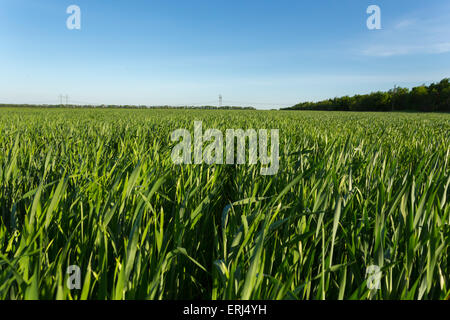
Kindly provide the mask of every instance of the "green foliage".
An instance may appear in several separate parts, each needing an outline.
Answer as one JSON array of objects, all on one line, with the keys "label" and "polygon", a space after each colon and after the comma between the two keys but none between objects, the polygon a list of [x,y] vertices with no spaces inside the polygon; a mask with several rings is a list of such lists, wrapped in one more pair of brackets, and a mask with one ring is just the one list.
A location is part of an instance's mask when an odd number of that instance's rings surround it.
[{"label": "green foliage", "polygon": [[399,111],[403,110],[427,112],[450,112],[450,86],[449,79],[444,79],[439,83],[428,86],[424,86],[415,87],[411,90],[404,88],[397,87],[387,92],[375,92],[364,95],[356,95],[352,97],[347,96],[316,102],[303,102],[284,110],[320,110],[355,111]]},{"label": "green foliage", "polygon": [[[450,206],[449,202],[450,168],[450,115],[440,114],[409,114],[245,111],[77,109],[2,108],[0,115],[0,299],[348,299],[446,299],[450,293]],[[170,157],[172,146],[169,133],[178,128],[193,130],[193,120],[202,120],[204,129],[263,128],[280,130],[280,168],[276,176],[261,176],[259,165],[174,165]],[[382,270],[381,289],[373,291],[367,288],[366,267],[377,264]],[[66,268],[77,264],[82,272],[81,290],[68,290]],[[385,101],[382,94],[373,101]]]}]

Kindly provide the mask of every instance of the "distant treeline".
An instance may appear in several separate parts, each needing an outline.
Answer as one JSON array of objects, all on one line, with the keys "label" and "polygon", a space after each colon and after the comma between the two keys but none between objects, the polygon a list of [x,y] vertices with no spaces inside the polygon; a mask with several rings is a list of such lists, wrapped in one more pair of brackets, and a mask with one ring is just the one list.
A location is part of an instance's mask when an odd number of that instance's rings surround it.
[{"label": "distant treeline", "polygon": [[30,107],[53,108],[109,108],[132,109],[206,109],[235,110],[255,110],[254,107],[226,106],[219,107],[213,106],[168,106],[170,105],[162,106],[149,106],[123,105],[86,105],[56,104],[53,105],[49,104],[0,104],[0,107],[10,107],[21,108]]},{"label": "distant treeline", "polygon": [[437,83],[433,83],[428,86],[424,85],[412,88],[412,89],[397,87],[386,92],[373,92],[369,94],[361,95],[347,96],[315,102],[304,102],[282,110],[314,110],[369,111],[409,111],[432,112],[450,112],[450,83],[448,77]]}]

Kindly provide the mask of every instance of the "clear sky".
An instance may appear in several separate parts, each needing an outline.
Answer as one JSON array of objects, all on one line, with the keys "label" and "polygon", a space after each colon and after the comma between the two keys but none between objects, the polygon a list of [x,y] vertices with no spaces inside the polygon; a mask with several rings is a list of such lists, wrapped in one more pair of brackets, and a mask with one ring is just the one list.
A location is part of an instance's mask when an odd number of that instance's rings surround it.
[{"label": "clear sky", "polygon": [[[219,94],[223,95],[223,105],[252,105],[258,108],[278,107],[292,105],[298,102],[389,89],[396,85],[410,87],[437,81],[450,76],[450,0],[411,1],[399,0],[312,0],[308,1],[294,0],[145,0],[0,0],[0,103],[57,103],[59,94],[68,94],[71,103],[168,105],[217,104]],[[66,27],[67,7],[73,4],[81,8],[81,30],[70,30]],[[373,4],[381,8],[381,30],[369,30],[366,25],[368,6]]]}]

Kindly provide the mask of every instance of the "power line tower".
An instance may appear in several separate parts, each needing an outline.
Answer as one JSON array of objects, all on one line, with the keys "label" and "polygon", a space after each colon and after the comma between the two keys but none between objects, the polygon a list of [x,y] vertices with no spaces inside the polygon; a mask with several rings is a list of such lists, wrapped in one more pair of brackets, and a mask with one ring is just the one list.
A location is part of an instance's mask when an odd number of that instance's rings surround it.
[{"label": "power line tower", "polygon": [[223,98],[222,100],[222,95],[219,95],[219,108],[223,107],[222,106],[222,104]]},{"label": "power line tower", "polygon": [[65,97],[66,103],[66,107],[68,104],[69,96],[66,94]]},{"label": "power line tower", "polygon": [[64,105],[63,104],[63,96],[61,93],[59,96],[60,106]]},{"label": "power line tower", "polygon": [[399,90],[399,87],[396,85],[394,85],[394,89],[392,91],[393,94],[391,98],[391,111],[394,111],[394,106],[396,98],[396,95]]}]

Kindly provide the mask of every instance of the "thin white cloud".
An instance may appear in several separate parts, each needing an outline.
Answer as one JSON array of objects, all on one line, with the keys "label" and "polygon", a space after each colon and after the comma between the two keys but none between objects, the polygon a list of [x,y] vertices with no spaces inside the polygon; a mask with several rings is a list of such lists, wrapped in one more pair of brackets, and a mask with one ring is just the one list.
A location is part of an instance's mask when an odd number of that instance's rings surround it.
[{"label": "thin white cloud", "polygon": [[417,20],[415,19],[404,19],[402,20],[401,20],[395,24],[395,28],[398,29],[402,29],[410,27],[416,24],[417,22]]},{"label": "thin white cloud", "polygon": [[425,54],[441,54],[450,52],[450,16],[447,10],[436,10],[433,14],[429,13],[416,13],[405,16],[393,22],[387,22],[382,31],[371,31],[364,46],[359,51],[359,53],[367,56],[384,57]]},{"label": "thin white cloud", "polygon": [[431,43],[427,45],[377,45],[368,47],[363,49],[362,53],[367,56],[388,57],[393,56],[415,54],[440,54],[450,52],[450,42],[439,42],[435,43]]}]

